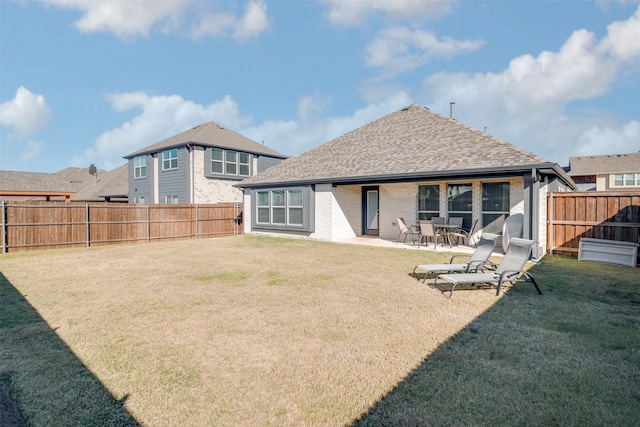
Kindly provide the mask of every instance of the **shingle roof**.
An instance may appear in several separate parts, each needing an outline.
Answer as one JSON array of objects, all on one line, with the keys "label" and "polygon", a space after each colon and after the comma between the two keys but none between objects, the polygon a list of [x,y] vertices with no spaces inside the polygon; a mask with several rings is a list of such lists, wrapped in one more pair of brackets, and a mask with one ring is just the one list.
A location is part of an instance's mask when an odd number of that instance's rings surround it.
[{"label": "shingle roof", "polygon": [[295,157],[289,159],[255,176],[242,181],[238,186],[247,187],[255,185],[313,182],[337,182],[345,179],[414,176],[451,173],[455,171],[486,170],[505,170],[512,167],[524,168],[528,165],[551,164],[548,160],[482,132],[474,129],[417,105],[410,105]]},{"label": "shingle roof", "polygon": [[278,158],[286,158],[287,156],[279,153],[267,147],[237,133],[213,122],[209,122],[195,127],[134,152],[124,157],[128,159],[138,155],[149,153],[153,153],[187,144],[225,148],[261,155],[266,155]]},{"label": "shingle roof", "polygon": [[83,185],[68,180],[64,175],[54,173],[39,173],[29,172],[7,171],[0,171],[0,190],[30,192],[36,191],[55,192],[77,192]]},{"label": "shingle roof", "polygon": [[126,197],[128,193],[128,164],[125,164],[109,171],[99,170],[97,176],[91,176],[92,181],[86,184],[78,193],[71,197],[71,200],[78,201],[103,201],[105,197],[122,198]]},{"label": "shingle roof", "polygon": [[569,161],[570,171],[567,173],[571,176],[577,176],[599,174],[622,173],[636,173],[640,172],[640,152],[636,153],[587,156],[570,157]]}]

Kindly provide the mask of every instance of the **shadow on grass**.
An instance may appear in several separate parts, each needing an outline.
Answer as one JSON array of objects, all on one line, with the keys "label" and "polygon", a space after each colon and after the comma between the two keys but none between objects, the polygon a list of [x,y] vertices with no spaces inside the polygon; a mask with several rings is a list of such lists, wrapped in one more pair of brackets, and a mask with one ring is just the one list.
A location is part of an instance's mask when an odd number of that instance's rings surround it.
[{"label": "shadow on grass", "polygon": [[124,407],[126,396],[118,401],[76,356],[30,304],[0,272],[0,426],[5,427],[19,427],[24,425],[43,426],[140,426]]},{"label": "shadow on grass", "polygon": [[[352,427],[377,426],[456,426],[482,425],[571,426],[637,425],[640,401],[640,270],[592,263],[588,264],[561,257],[549,257],[530,270],[542,288],[542,297],[530,283],[519,283],[512,288],[491,308],[431,354],[402,381],[351,424]],[[453,298],[465,291],[455,290]],[[494,290],[476,290],[471,292],[494,292]]]}]

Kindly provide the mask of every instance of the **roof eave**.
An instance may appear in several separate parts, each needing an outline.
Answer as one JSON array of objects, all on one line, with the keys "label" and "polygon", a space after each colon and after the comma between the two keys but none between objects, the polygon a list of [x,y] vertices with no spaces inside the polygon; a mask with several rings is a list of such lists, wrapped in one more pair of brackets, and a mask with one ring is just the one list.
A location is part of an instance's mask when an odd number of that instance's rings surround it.
[{"label": "roof eave", "polygon": [[336,185],[350,185],[387,182],[403,182],[418,181],[441,178],[449,178],[453,176],[464,178],[468,177],[483,176],[501,176],[519,174],[532,171],[534,169],[541,171],[549,171],[545,174],[551,174],[561,176],[559,177],[574,189],[575,185],[565,172],[556,164],[550,163],[536,163],[498,167],[461,169],[446,171],[420,172],[410,173],[390,174],[329,178],[310,179],[283,181],[276,181],[253,183],[238,183],[234,187],[243,188],[259,188],[279,186],[302,185],[308,185],[322,183],[328,183]]}]

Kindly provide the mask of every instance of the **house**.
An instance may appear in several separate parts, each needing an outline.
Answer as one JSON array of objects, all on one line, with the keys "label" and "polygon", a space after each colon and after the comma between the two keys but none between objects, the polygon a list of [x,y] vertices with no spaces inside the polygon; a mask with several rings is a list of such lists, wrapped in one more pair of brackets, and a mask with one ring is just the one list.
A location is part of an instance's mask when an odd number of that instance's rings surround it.
[{"label": "house", "polygon": [[635,153],[570,157],[568,174],[574,181],[580,191],[607,191],[636,190],[640,189],[640,152]]},{"label": "house", "polygon": [[244,191],[244,232],[249,233],[273,233],[333,241],[360,236],[376,236],[393,240],[398,236],[397,217],[404,217],[409,224],[436,216],[463,216],[466,229],[477,219],[481,230],[501,233],[505,218],[515,213],[524,214],[524,237],[536,240],[539,245],[536,256],[546,247],[546,194],[550,191],[575,190],[574,183],[560,166],[529,152],[417,105],[410,105],[273,167],[238,184]]},{"label": "house", "polygon": [[242,191],[232,185],[236,183],[274,166],[287,157],[267,147],[213,122],[209,122],[193,128],[132,153],[124,157],[128,162],[129,190],[129,203],[161,203],[159,204],[242,202]]},{"label": "house", "polygon": [[109,171],[92,168],[69,167],[54,173],[41,173],[10,171],[0,171],[0,200],[38,201],[126,201],[128,188],[127,181],[127,168],[121,167]]}]

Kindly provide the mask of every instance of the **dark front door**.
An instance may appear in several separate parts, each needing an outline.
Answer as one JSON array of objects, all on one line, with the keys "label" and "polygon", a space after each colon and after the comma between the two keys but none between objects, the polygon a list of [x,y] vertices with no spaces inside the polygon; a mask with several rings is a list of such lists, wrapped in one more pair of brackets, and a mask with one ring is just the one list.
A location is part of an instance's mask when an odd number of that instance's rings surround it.
[{"label": "dark front door", "polygon": [[370,235],[379,236],[379,188],[376,186],[362,187],[363,225],[363,235]]}]

